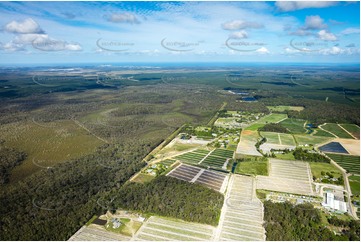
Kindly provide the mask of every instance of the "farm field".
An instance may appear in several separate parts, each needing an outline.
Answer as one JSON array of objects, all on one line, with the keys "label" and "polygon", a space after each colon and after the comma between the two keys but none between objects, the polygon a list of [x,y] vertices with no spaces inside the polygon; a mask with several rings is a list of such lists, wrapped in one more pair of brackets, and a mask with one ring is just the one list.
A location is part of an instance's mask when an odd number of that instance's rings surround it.
[{"label": "farm field", "polygon": [[200,165],[210,167],[221,169],[223,169],[224,166],[226,162],[227,158],[223,158],[223,157],[208,155],[200,164]]},{"label": "farm field", "polygon": [[326,142],[331,140],[333,138],[317,136],[313,136],[305,134],[304,135],[296,134],[294,136],[296,140],[298,145],[304,146],[306,145],[310,145],[314,146],[318,144],[322,144]]},{"label": "farm field", "polygon": [[354,196],[359,196],[360,194],[360,176],[351,176],[347,179],[349,179],[350,187],[351,187],[351,191]]},{"label": "farm field", "polygon": [[291,132],[291,133],[296,134],[301,134],[306,133],[306,128],[305,130],[304,125],[306,121],[304,120],[298,119],[288,118],[280,122],[280,124]]},{"label": "farm field", "polygon": [[10,178],[13,181],[17,181],[35,172],[48,167],[52,167],[59,163],[75,159],[90,153],[94,152],[97,147],[101,146],[104,142],[94,137],[84,130],[71,120],[63,120],[65,121],[51,122],[46,123],[32,122],[2,125],[0,128],[0,137],[5,140],[7,146],[26,152],[27,156],[26,160],[19,166],[14,169]]},{"label": "farm field", "polygon": [[233,157],[233,153],[235,152],[229,150],[221,149],[216,149],[209,155],[223,157],[227,158],[231,158]]},{"label": "farm field", "polygon": [[143,183],[141,184],[148,182],[149,182],[155,178],[155,176],[150,175],[142,173],[139,173],[132,181],[132,182]]},{"label": "farm field", "polygon": [[246,240],[256,241],[265,240],[265,231],[263,227],[263,204],[254,196],[254,178],[237,175],[232,175],[230,182],[229,188],[227,192],[224,207],[222,211],[220,223],[218,228],[219,232],[214,240],[219,241],[225,240],[242,241],[248,241]]},{"label": "farm field", "polygon": [[198,164],[205,156],[205,154],[202,154],[194,152],[190,152],[177,156],[173,157],[173,159],[179,160],[186,163],[194,164]]},{"label": "farm field", "polygon": [[177,160],[169,159],[165,159],[167,160],[162,160],[160,163],[166,166],[168,166],[168,167],[173,165],[176,161]]},{"label": "farm field", "polygon": [[151,216],[148,220],[138,231],[135,236],[134,240],[138,240],[142,241],[146,240],[151,241],[210,241],[213,236],[215,228],[211,226],[202,224],[192,223],[174,219],[161,217]]},{"label": "farm field", "polygon": [[257,150],[255,146],[259,138],[258,132],[257,131],[243,130],[241,134],[240,142],[239,143],[237,147],[236,154],[236,158],[237,158],[243,155],[247,155],[262,156]]},{"label": "farm field", "polygon": [[308,195],[313,195],[312,184],[311,186],[312,181],[311,172],[308,163],[300,161],[279,160],[275,159],[270,159],[269,172],[269,176],[256,176],[257,184],[257,189],[290,193]]},{"label": "farm field", "polygon": [[268,161],[254,160],[252,161],[240,161],[237,165],[235,169],[235,173],[239,174],[254,175],[252,176],[261,175],[267,176],[268,174]]},{"label": "farm field", "polygon": [[313,136],[316,137],[323,137],[336,138],[336,136],[319,128],[315,129],[314,130]]},{"label": "farm field", "polygon": [[360,156],[356,156],[344,155],[327,153],[326,152],[327,156],[328,156],[337,163],[349,173],[356,174],[360,174]]},{"label": "farm field", "polygon": [[332,123],[328,123],[326,124],[321,126],[322,128],[323,129],[330,132],[334,134],[340,138],[348,138],[352,139],[352,137],[345,131],[339,126],[336,124]]},{"label": "farm field", "polygon": [[360,127],[354,124],[341,124],[341,126],[349,132],[358,139],[360,139]]},{"label": "farm field", "polygon": [[92,224],[88,226],[84,226],[73,235],[69,240],[70,241],[127,241],[131,239],[132,238],[118,233],[108,231],[104,228],[100,226]]},{"label": "farm field", "polygon": [[223,186],[223,182],[224,184],[226,177],[227,179],[227,174],[207,170],[196,167],[183,164],[182,164],[167,174],[167,176],[173,177],[184,181],[201,184],[207,187],[215,190],[220,192],[224,192],[225,186]]},{"label": "farm field", "polygon": [[246,130],[255,131],[259,128],[264,126],[264,124],[271,123],[277,123],[287,118],[287,115],[285,114],[278,114],[272,113],[272,114],[265,116],[261,118],[255,122],[245,129]]},{"label": "farm field", "polygon": [[280,105],[282,106],[267,106],[268,109],[272,111],[278,112],[291,111],[301,111],[305,108],[301,106],[284,106]]},{"label": "farm field", "polygon": [[290,134],[279,133],[271,132],[261,132],[261,136],[265,137],[267,140],[266,144],[267,143],[276,144],[282,145],[295,146],[295,144],[293,136]]}]

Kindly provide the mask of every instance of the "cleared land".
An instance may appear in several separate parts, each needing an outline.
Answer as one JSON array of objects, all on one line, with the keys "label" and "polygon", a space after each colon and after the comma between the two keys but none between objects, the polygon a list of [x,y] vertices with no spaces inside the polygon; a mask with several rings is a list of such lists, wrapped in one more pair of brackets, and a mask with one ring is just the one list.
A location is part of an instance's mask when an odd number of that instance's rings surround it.
[{"label": "cleared land", "polygon": [[84,226],[72,236],[69,240],[70,241],[127,241],[131,239],[131,237],[129,237],[122,235],[121,234],[107,231],[106,229],[100,226],[94,225],[90,225],[88,226]]},{"label": "cleared land", "polygon": [[265,158],[253,157],[249,157],[244,159],[239,162],[238,163],[235,169],[235,173],[239,174],[254,175],[252,176],[261,175],[267,176],[268,174],[268,160]]},{"label": "cleared land", "polygon": [[340,138],[348,138],[352,139],[352,136],[351,136],[344,130],[336,124],[332,123],[328,123],[324,125],[322,125],[322,127],[323,129],[330,132],[334,134]]},{"label": "cleared land", "polygon": [[337,154],[327,153],[327,157],[328,156],[343,168],[348,172],[351,173],[356,174],[360,174],[360,156],[356,156],[344,155]]},{"label": "cleared land", "polygon": [[70,120],[66,120],[62,121],[42,123],[38,122],[17,123],[2,125],[0,128],[0,137],[5,140],[7,146],[26,152],[28,156],[26,160],[19,166],[14,169],[11,178],[12,181],[17,181],[37,171],[48,167],[52,167],[62,162],[78,158],[90,153],[94,152],[96,148],[104,143],[88,133]]},{"label": "cleared land", "polygon": [[341,126],[349,132],[355,137],[358,139],[360,139],[360,127],[354,124],[341,124]]},{"label": "cleared land", "polygon": [[229,188],[226,196],[225,203],[223,208],[219,226],[217,230],[215,241],[227,240],[242,241],[258,241],[265,240],[265,231],[263,227],[263,204],[255,197],[254,184],[254,179],[250,177],[237,175],[233,175],[231,178]]},{"label": "cleared land", "polygon": [[301,111],[305,108],[301,106],[267,106],[268,109],[272,111],[278,112],[291,111]]},{"label": "cleared land", "polygon": [[240,156],[245,155],[262,156],[257,150],[255,146],[256,142],[257,143],[259,136],[257,131],[243,130],[241,133],[240,141],[237,147],[236,154],[236,158]]},{"label": "cleared land", "polygon": [[215,190],[220,192],[224,192],[225,186],[223,185],[226,181],[227,174],[211,171],[188,165],[182,164],[167,174],[167,176],[170,176],[184,181],[201,184],[207,187]]},{"label": "cleared land", "polygon": [[152,216],[148,220],[140,229],[135,236],[135,240],[160,241],[210,241],[213,236],[215,228],[211,226],[201,224],[186,222],[181,220]]},{"label": "cleared land", "polygon": [[257,184],[257,189],[261,189],[266,190],[284,192],[298,194],[309,195],[313,195],[312,185],[312,181],[311,172],[308,163],[300,161],[279,160],[275,159],[270,159],[269,168],[269,176],[256,176]]}]

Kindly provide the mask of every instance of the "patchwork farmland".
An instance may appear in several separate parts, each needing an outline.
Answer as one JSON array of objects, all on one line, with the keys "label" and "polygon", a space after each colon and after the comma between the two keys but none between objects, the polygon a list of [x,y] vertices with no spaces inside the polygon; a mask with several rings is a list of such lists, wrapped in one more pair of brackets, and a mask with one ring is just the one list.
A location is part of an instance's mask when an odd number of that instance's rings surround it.
[{"label": "patchwork farmland", "polygon": [[298,119],[288,118],[280,122],[281,125],[287,129],[292,133],[297,134],[301,134],[306,133],[306,128],[305,130],[304,125],[306,121],[304,120]]},{"label": "patchwork farmland", "polygon": [[227,159],[231,159],[233,156],[233,151],[222,149],[214,149],[200,164],[202,165],[226,170],[226,163]]},{"label": "patchwork farmland", "polygon": [[352,139],[353,137],[351,136],[344,130],[339,126],[337,124],[331,123],[326,123],[326,124],[319,126],[323,129],[330,132],[331,133],[339,137],[340,138],[348,138]]},{"label": "patchwork farmland", "polygon": [[166,175],[168,176],[176,178],[185,181],[199,184],[203,185],[207,187],[223,193],[225,191],[228,175],[223,173],[206,170],[198,167],[182,164],[181,165],[174,169]]},{"label": "patchwork farmland", "polygon": [[237,175],[232,175],[230,182],[229,189],[226,196],[224,207],[223,207],[219,225],[216,232],[215,240],[218,241],[230,240],[239,241],[244,241],[248,240],[253,241],[265,240],[265,231],[263,227],[263,204],[255,197],[254,183],[254,179],[250,177]]},{"label": "patchwork farmland", "polygon": [[298,134],[300,135],[294,135],[295,138],[297,142],[297,144],[302,146],[307,145],[313,145],[322,144],[326,142],[331,140],[333,138],[328,137],[318,136],[305,135],[307,134],[302,135]]},{"label": "patchwork farmland", "polygon": [[270,123],[277,123],[282,121],[288,118],[286,114],[279,114],[273,113],[271,114],[270,114],[261,118],[245,129],[248,130],[253,131],[257,131],[258,129],[259,128],[264,126],[265,124]]},{"label": "patchwork farmland", "polygon": [[291,146],[295,146],[296,145],[293,137],[291,134],[280,133],[270,132],[261,132],[261,136],[266,138],[267,139],[267,143],[283,145]]},{"label": "patchwork farmland", "polygon": [[145,240],[150,241],[208,241],[212,240],[215,228],[211,226],[207,225],[187,222],[179,220],[171,219],[161,217],[152,216],[148,220],[139,230],[136,234],[134,240],[143,241]]},{"label": "patchwork farmland", "polygon": [[345,129],[355,137],[358,139],[360,139],[360,127],[354,124],[341,124],[342,128],[344,128]]},{"label": "patchwork farmland", "polygon": [[179,160],[186,163],[194,164],[198,164],[206,155],[206,154],[199,153],[195,151],[191,152],[190,152],[174,157],[174,159]]},{"label": "patchwork farmland", "polygon": [[312,177],[310,169],[308,163],[300,161],[292,161],[284,160],[270,159],[269,168],[269,176],[257,176],[257,189],[261,189],[266,190],[284,192],[298,194],[309,195],[313,195],[312,184]]},{"label": "patchwork farmland", "polygon": [[202,166],[209,167],[226,170],[226,164],[225,166],[227,159],[234,157],[233,156],[233,151],[229,150],[221,149],[216,149],[212,151],[200,150],[196,150],[192,152],[186,153],[175,157],[175,159],[179,160],[185,163],[194,164],[199,164]]},{"label": "patchwork farmland", "polygon": [[328,156],[343,168],[349,173],[356,174],[360,174],[360,156],[356,156],[344,155],[327,153],[325,154]]}]

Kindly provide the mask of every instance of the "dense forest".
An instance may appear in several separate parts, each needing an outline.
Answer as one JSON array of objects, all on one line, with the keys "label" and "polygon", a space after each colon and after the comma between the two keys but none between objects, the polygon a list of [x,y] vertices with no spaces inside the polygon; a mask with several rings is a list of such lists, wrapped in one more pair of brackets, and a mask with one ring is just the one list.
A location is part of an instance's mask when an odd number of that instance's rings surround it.
[{"label": "dense forest", "polygon": [[78,229],[89,220],[94,213],[99,212],[104,209],[95,202],[103,193],[111,188],[119,187],[144,165],[141,161],[143,156],[149,152],[151,148],[146,144],[141,144],[114,145],[102,147],[94,154],[56,166],[53,168],[36,173],[17,184],[11,185],[5,190],[1,190],[0,197],[1,204],[0,209],[0,219],[1,231],[0,236],[2,240],[67,240]]},{"label": "dense forest", "polygon": [[299,112],[290,110],[284,112],[291,118],[294,118],[308,120],[317,126],[326,122],[335,123],[352,123],[360,125],[360,110],[359,106],[354,106],[350,105],[331,102],[301,98],[279,97],[274,97],[270,98],[262,98],[260,102],[266,103],[269,105],[280,105],[303,106],[305,109]]},{"label": "dense forest", "polygon": [[164,176],[160,176],[149,183],[143,184],[131,183],[116,191],[108,197],[111,201],[111,197],[115,197],[112,207],[119,207],[143,213],[154,213],[159,215],[182,219],[188,221],[209,224],[217,226],[223,202],[223,195],[213,190],[198,184],[192,184],[175,178]]},{"label": "dense forest", "polygon": [[305,204],[293,205],[289,202],[281,203],[273,203],[270,201],[265,201],[264,206],[264,225],[266,232],[267,240],[272,241],[301,241],[299,240],[308,241],[329,241],[340,240],[347,241],[351,240],[355,241],[359,241],[360,237],[360,228],[359,221],[341,222],[337,219],[329,219],[329,224],[339,227],[339,233],[336,234],[323,224],[320,210],[316,209],[310,204]]},{"label": "dense forest", "polygon": [[0,140],[0,185],[3,184],[8,183],[11,172],[12,169],[18,165],[20,165],[22,161],[26,160],[26,153],[24,152],[19,151],[13,148],[9,148],[4,145],[4,141]]}]

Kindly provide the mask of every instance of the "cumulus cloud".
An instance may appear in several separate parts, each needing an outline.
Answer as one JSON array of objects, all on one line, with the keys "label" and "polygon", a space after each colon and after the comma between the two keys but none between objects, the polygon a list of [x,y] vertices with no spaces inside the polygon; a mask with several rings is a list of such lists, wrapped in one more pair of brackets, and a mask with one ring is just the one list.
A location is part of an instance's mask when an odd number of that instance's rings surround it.
[{"label": "cumulus cloud", "polygon": [[301,29],[299,29],[293,32],[288,33],[291,35],[302,36],[309,36],[314,35],[312,32]]},{"label": "cumulus cloud", "polygon": [[320,53],[326,55],[352,55],[357,54],[357,56],[360,52],[359,48],[349,48],[343,49],[339,47],[335,46],[332,47],[327,49],[325,49],[321,50]]},{"label": "cumulus cloud", "polygon": [[320,29],[327,28],[327,26],[324,22],[324,21],[320,16],[316,15],[314,16],[306,16],[305,23],[305,24],[302,28],[306,30],[315,30]]},{"label": "cumulus cloud", "polygon": [[263,25],[255,22],[252,22],[240,20],[234,20],[222,24],[222,28],[226,30],[239,30],[243,29],[252,28],[256,29],[259,28],[263,28]]},{"label": "cumulus cloud", "polygon": [[243,30],[239,30],[241,31],[234,32],[230,34],[229,38],[232,39],[241,39],[248,38],[248,33],[245,31]]},{"label": "cumulus cloud", "polygon": [[360,29],[358,28],[348,28],[344,30],[340,33],[343,35],[358,34],[360,33]]},{"label": "cumulus cloud", "polygon": [[139,24],[140,22],[136,17],[134,14],[128,13],[114,13],[109,16],[105,16],[106,18],[109,22],[118,23],[124,23],[135,24]]},{"label": "cumulus cloud", "polygon": [[323,8],[337,5],[338,4],[337,2],[319,1],[277,1],[275,4],[279,11],[294,11],[309,8]]},{"label": "cumulus cloud", "polygon": [[263,47],[262,47],[258,49],[257,48],[256,52],[262,54],[269,54],[270,52],[267,48]]},{"label": "cumulus cloud", "polygon": [[318,38],[325,41],[335,41],[339,39],[332,33],[325,30],[322,30],[318,32]]},{"label": "cumulus cloud", "polygon": [[17,34],[40,34],[44,33],[44,32],[38,24],[33,19],[29,18],[22,21],[12,21],[5,25],[3,29],[7,32]]},{"label": "cumulus cloud", "polygon": [[11,51],[24,51],[29,45],[36,49],[46,51],[62,51],[60,50],[77,51],[82,50],[81,44],[75,43],[70,43],[66,41],[56,39],[49,37],[33,19],[30,18],[23,21],[18,22],[13,20],[4,26],[4,31],[10,33],[15,34],[15,36],[12,40],[7,43],[0,45],[0,50]]}]

